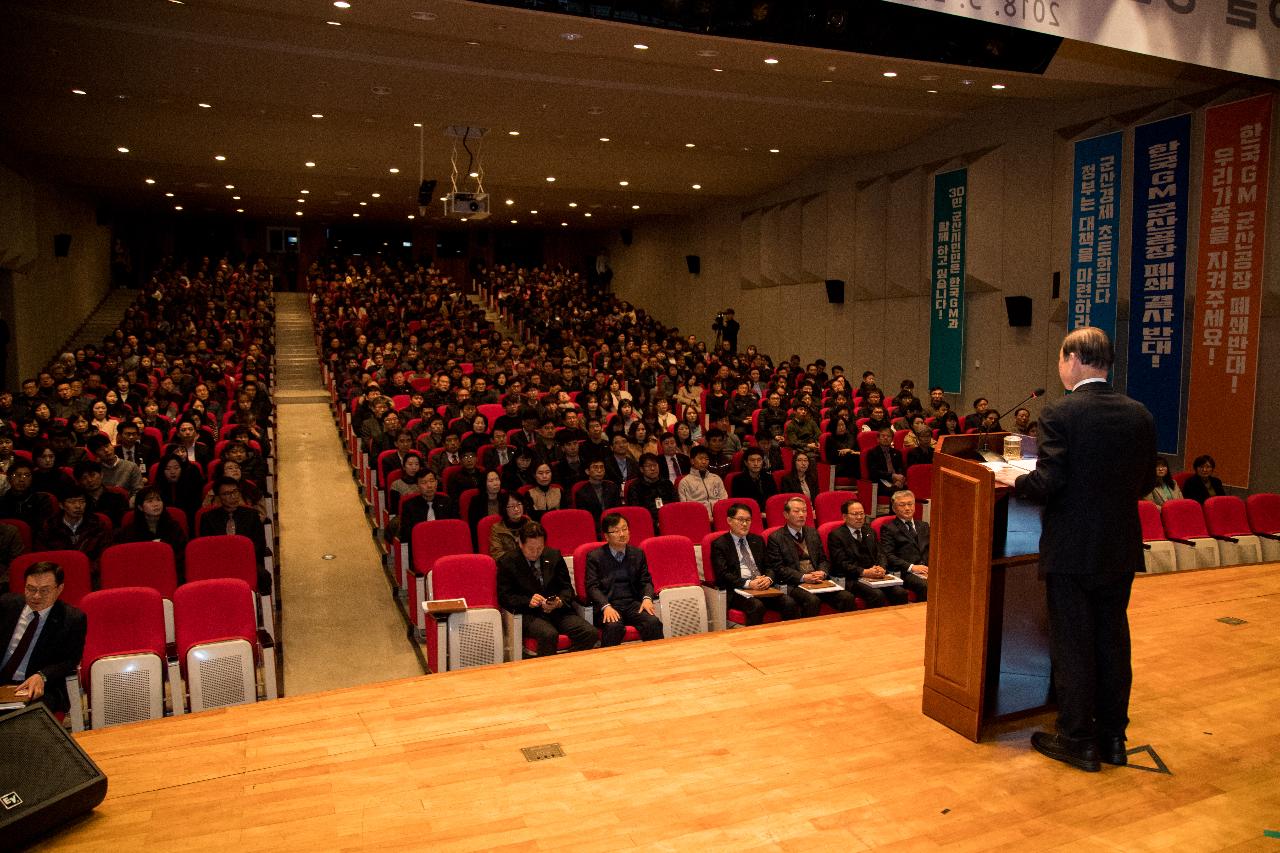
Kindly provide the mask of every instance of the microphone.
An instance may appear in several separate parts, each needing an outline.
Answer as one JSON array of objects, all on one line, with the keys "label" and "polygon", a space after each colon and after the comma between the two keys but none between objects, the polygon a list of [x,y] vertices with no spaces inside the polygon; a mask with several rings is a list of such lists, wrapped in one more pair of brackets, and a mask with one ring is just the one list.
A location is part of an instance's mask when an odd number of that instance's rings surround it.
[{"label": "microphone", "polygon": [[1012,412],[1014,412],[1024,404],[1032,399],[1040,397],[1045,394],[1045,389],[1042,387],[1033,390],[1030,395],[1011,408],[999,415],[999,420],[1003,420],[1003,418]]}]

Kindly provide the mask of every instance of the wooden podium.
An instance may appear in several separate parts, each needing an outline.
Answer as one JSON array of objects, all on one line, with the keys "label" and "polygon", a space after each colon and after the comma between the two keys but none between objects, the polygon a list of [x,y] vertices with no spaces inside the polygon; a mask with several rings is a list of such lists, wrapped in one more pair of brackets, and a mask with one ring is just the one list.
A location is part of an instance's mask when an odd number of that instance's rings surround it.
[{"label": "wooden podium", "polygon": [[1043,582],[1038,575],[1039,508],[1011,496],[1011,489],[996,486],[993,473],[982,465],[978,450],[988,448],[1000,453],[1006,432],[983,435],[944,436],[935,455],[931,499],[931,543],[922,712],[975,742],[981,739],[985,725],[998,720],[1040,712],[1050,707],[1049,633]]}]

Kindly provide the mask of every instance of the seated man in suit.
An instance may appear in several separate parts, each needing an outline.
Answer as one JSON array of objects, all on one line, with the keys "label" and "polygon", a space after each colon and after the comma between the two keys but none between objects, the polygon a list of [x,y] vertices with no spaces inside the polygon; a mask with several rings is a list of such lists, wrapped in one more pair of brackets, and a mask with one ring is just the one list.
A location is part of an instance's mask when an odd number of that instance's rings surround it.
[{"label": "seated man in suit", "polygon": [[567,490],[574,485],[587,479],[587,461],[580,453],[580,442],[562,434],[557,436],[557,440],[561,445],[561,458],[553,465],[554,481]]},{"label": "seated man in suit", "polygon": [[629,452],[629,444],[624,433],[616,433],[611,439],[611,453],[605,458],[606,470],[605,477],[621,487],[629,480],[635,479],[639,474],[638,465],[632,458]]},{"label": "seated man in suit", "polygon": [[653,603],[654,590],[644,553],[640,549],[629,545],[630,533],[626,519],[619,514],[609,514],[603,518],[603,531],[607,544],[588,553],[585,573],[586,597],[595,608],[597,624],[602,630],[601,646],[614,646],[622,642],[627,624],[636,627],[644,641],[662,639],[664,627],[655,614]]},{"label": "seated man in suit", "polygon": [[706,447],[700,445],[694,447],[691,454],[691,472],[681,480],[677,491],[680,501],[697,501],[705,506],[709,518],[713,518],[713,507],[716,501],[729,496],[720,477],[708,470],[710,455]]},{"label": "seated man in suit", "polygon": [[627,505],[642,507],[648,510],[654,521],[654,530],[658,529],[658,517],[660,508],[664,504],[678,501],[675,489],[670,480],[661,477],[658,457],[651,453],[643,453],[640,458],[639,464],[641,477],[630,482],[627,490],[626,501]]},{"label": "seated man in suit", "polygon": [[906,603],[907,597],[903,587],[872,587],[866,581],[883,580],[888,573],[880,561],[879,546],[872,528],[866,518],[863,505],[857,499],[843,502],[841,509],[844,524],[831,532],[828,538],[828,547],[833,576],[846,578],[846,588],[864,601],[869,608]]},{"label": "seated man in suit", "polygon": [[497,588],[499,601],[503,608],[522,617],[522,637],[536,640],[538,657],[550,657],[556,653],[559,635],[565,634],[571,642],[569,652],[593,648],[599,639],[596,629],[573,610],[574,593],[567,566],[559,551],[545,547],[546,531],[541,525],[534,523],[521,528],[519,535],[520,549],[498,561]]},{"label": "seated man in suit", "polygon": [[65,679],[74,672],[82,657],[86,632],[86,616],[78,609],[58,600],[64,585],[64,570],[55,563],[44,561],[29,565],[24,574],[24,594],[8,593],[0,597],[0,685],[17,685],[18,697],[28,702],[42,701],[54,712],[66,712],[70,706]]},{"label": "seated man in suit", "polygon": [[[421,475],[418,482],[421,494],[402,497],[399,510],[397,535],[401,542],[410,542],[410,556],[412,556],[412,528],[420,522],[447,519],[456,519],[460,517],[456,503],[448,496],[439,490],[439,480],[436,473],[427,468]],[[484,501],[484,497],[478,496],[475,500]]]},{"label": "seated man in suit", "polygon": [[514,450],[506,443],[507,430],[495,426],[491,433],[490,442],[492,446],[484,449],[483,457],[478,461],[485,470],[499,470],[514,458]]},{"label": "seated man in suit", "polygon": [[927,601],[927,586],[929,550],[929,526],[927,522],[914,520],[915,498],[913,492],[903,489],[893,495],[891,505],[896,518],[880,528],[881,563],[887,571],[900,576],[903,580],[903,588],[915,592],[920,601]]},{"label": "seated man in suit", "polygon": [[600,458],[592,458],[587,467],[587,484],[577,491],[574,501],[575,508],[587,510],[591,513],[598,529],[604,511],[621,505],[621,491],[618,485],[612,481],[605,479],[606,461]]},{"label": "seated man in suit", "polygon": [[752,516],[750,506],[736,502],[729,507],[727,515],[729,531],[712,542],[710,553],[717,587],[729,593],[727,608],[742,610],[747,626],[761,624],[767,611],[778,612],[783,620],[797,619],[801,612],[795,599],[786,594],[773,597],[759,598],[737,595],[734,590],[765,590],[774,586],[774,579],[764,570],[765,543],[762,537],[750,531]]},{"label": "seated man in suit", "polygon": [[758,506],[764,507],[769,497],[778,493],[778,487],[772,475],[764,471],[764,455],[759,448],[751,448],[744,453],[743,460],[744,470],[733,478],[731,497],[753,498]]},{"label": "seated man in suit", "polygon": [[672,483],[691,470],[689,457],[678,451],[675,437],[673,433],[668,432],[661,435],[660,476]]},{"label": "seated man in suit", "polygon": [[903,462],[901,453],[894,447],[894,430],[889,425],[878,430],[878,445],[867,451],[867,471],[870,479],[879,483],[882,488],[898,490],[906,486],[905,474],[906,468]]},{"label": "seated man in suit", "polygon": [[103,550],[111,544],[111,526],[103,523],[96,514],[88,511],[88,494],[77,484],[66,495],[62,503],[61,511],[50,517],[36,533],[35,542],[36,550],[79,550],[95,565]]},{"label": "seated man in suit", "polygon": [[212,448],[207,444],[199,440],[201,436],[194,422],[185,418],[178,423],[176,436],[177,440],[166,448],[166,455],[179,455],[191,462],[199,464],[203,470],[213,458]]},{"label": "seated man in suit", "polygon": [[851,592],[841,589],[831,592],[815,594],[801,587],[802,583],[818,583],[829,579],[829,565],[822,547],[820,536],[815,528],[806,526],[808,508],[803,498],[797,497],[787,501],[784,508],[785,524],[769,537],[765,553],[765,570],[778,584],[789,586],[788,593],[796,602],[803,617],[817,616],[821,605],[820,597],[825,595],[825,601],[841,612],[856,610],[856,598]]},{"label": "seated man in suit", "polygon": [[244,504],[238,481],[223,476],[215,481],[214,492],[218,505],[201,516],[198,536],[237,535],[246,537],[253,543],[258,567],[258,591],[262,594],[270,594],[272,587],[272,578],[265,568],[265,557],[269,554],[264,527],[258,512]]}]

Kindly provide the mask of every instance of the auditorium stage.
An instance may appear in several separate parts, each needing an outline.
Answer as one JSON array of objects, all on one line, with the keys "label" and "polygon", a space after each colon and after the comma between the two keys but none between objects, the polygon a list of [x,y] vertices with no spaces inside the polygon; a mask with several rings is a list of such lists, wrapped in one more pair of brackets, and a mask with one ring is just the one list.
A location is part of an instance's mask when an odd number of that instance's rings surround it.
[{"label": "auditorium stage", "polygon": [[[920,714],[925,605],[846,615],[374,685],[84,734],[79,740],[109,776],[109,797],[91,816],[45,846],[110,851],[172,850],[471,849],[857,850],[878,847],[990,850],[1280,849],[1264,831],[1280,831],[1280,564],[1140,578],[1132,602],[1135,678],[1130,747],[1150,744],[1173,775],[1129,767],[1085,774],[1034,754],[1026,739],[1040,719],[1013,724],[989,743],[974,744]],[[520,748],[560,743],[564,757],[529,764]],[[1148,754],[1134,761],[1155,768]]]}]

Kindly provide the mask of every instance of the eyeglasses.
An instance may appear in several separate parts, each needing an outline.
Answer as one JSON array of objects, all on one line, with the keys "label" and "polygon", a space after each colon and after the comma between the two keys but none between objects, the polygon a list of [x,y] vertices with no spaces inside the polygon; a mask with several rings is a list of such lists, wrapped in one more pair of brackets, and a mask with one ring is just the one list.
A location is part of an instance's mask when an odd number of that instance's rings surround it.
[{"label": "eyeglasses", "polygon": [[28,584],[25,588],[25,593],[30,596],[35,597],[42,597],[56,593],[59,587],[57,585],[37,587]]},{"label": "eyeglasses", "polygon": [[748,516],[734,516],[729,519],[730,521],[740,523],[750,523],[752,517]]}]

